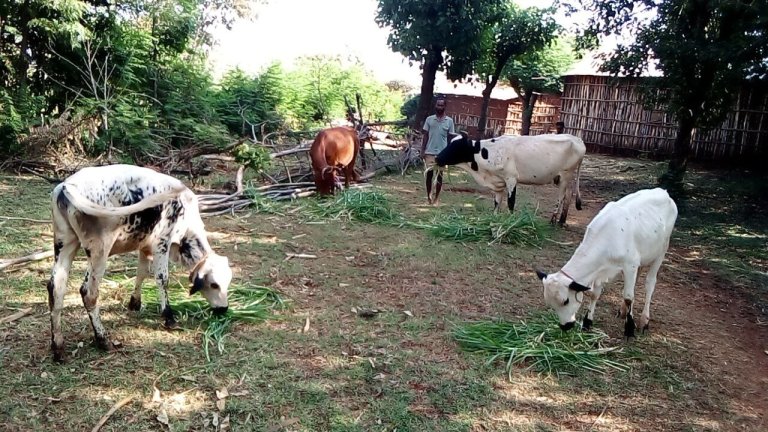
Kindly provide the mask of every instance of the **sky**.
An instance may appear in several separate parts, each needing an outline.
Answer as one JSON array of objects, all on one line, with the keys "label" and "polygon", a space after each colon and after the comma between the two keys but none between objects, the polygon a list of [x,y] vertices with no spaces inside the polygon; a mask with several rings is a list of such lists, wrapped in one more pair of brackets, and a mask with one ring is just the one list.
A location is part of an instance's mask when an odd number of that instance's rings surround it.
[{"label": "sky", "polygon": [[[210,58],[217,77],[227,70],[237,66],[250,74],[257,74],[273,61],[280,61],[288,68],[296,57],[320,54],[348,56],[356,56],[380,81],[403,80],[416,87],[420,86],[421,76],[417,63],[410,67],[404,56],[392,52],[387,45],[388,29],[379,28],[374,20],[378,4],[377,0],[268,0],[267,5],[256,5],[257,18],[250,22],[241,20],[230,30],[221,29],[214,33],[219,42],[212,51]],[[526,6],[535,5],[542,7],[550,4],[552,0],[517,0],[519,4]]]}]

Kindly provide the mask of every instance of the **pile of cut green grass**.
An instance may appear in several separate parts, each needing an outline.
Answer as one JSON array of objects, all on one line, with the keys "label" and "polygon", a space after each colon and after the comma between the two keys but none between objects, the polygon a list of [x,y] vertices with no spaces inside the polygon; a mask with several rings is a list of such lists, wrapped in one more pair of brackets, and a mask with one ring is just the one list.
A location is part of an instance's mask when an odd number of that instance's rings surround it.
[{"label": "pile of cut green grass", "polygon": [[370,223],[391,223],[402,218],[392,207],[386,196],[381,191],[371,190],[346,189],[331,198],[314,200],[309,208],[310,213],[315,217],[334,220],[355,221]]},{"label": "pile of cut green grass", "polygon": [[427,229],[432,236],[439,238],[457,241],[488,242],[488,244],[504,243],[521,245],[538,246],[550,231],[550,226],[546,222],[539,218],[531,210],[524,210],[513,213],[487,213],[474,216],[466,216],[455,212],[451,214],[439,215],[429,222],[419,223],[418,227]]},{"label": "pile of cut green grass", "polygon": [[610,370],[625,371],[630,367],[621,360],[627,360],[627,356],[622,357],[623,347],[605,347],[608,337],[605,333],[598,331],[583,332],[577,329],[564,333],[557,325],[557,318],[552,314],[541,314],[516,323],[499,321],[472,323],[458,326],[454,329],[454,337],[464,351],[489,355],[489,362],[504,360],[511,379],[513,367],[527,365],[526,370],[534,370],[541,373],[560,375],[571,375],[580,370],[585,370],[603,374]]},{"label": "pile of cut green grass", "polygon": [[[275,309],[282,309],[285,305],[285,301],[277,291],[268,287],[254,285],[246,287],[235,286],[231,287],[228,294],[229,306],[227,313],[220,315],[214,315],[208,302],[200,296],[187,297],[182,290],[169,290],[170,304],[176,314],[179,322],[198,321],[203,328],[203,345],[206,357],[210,362],[210,347],[215,346],[220,354],[224,352],[224,338],[235,322],[257,323],[265,321],[271,317]],[[142,291],[142,296],[145,303],[152,310],[157,310],[159,303],[156,286],[145,286]]]}]

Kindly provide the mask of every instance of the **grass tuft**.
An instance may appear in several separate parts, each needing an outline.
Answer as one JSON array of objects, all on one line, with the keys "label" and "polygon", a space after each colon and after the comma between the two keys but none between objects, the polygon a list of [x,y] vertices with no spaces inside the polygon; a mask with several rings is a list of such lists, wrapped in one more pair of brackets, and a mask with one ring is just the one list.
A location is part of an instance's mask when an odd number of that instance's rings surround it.
[{"label": "grass tuft", "polygon": [[[285,301],[278,292],[271,288],[263,286],[232,287],[228,294],[229,308],[226,314],[220,315],[214,315],[207,301],[201,297],[185,297],[182,290],[169,290],[170,303],[172,308],[177,315],[179,322],[198,321],[203,328],[203,343],[206,359],[210,361],[210,347],[215,346],[220,354],[224,352],[224,339],[234,323],[238,322],[255,323],[262,322],[270,318],[274,309],[282,309],[285,305]],[[145,286],[142,290],[142,297],[147,306],[156,309],[159,305],[156,286]]]},{"label": "grass tuft", "polygon": [[547,312],[516,323],[500,321],[470,323],[457,326],[452,334],[464,351],[489,355],[489,363],[504,359],[510,378],[514,367],[528,364],[525,370],[534,370],[541,373],[561,375],[572,375],[579,370],[586,370],[602,374],[610,370],[627,371],[630,366],[614,358],[623,351],[621,347],[608,347],[604,345],[608,338],[605,333],[595,330],[584,332],[577,330],[564,332],[555,325],[558,318]]},{"label": "grass tuft", "polygon": [[356,221],[370,223],[391,223],[403,217],[395,212],[386,196],[380,191],[367,191],[352,189],[347,189],[330,198],[315,200],[309,208],[310,213],[315,217],[334,220]]},{"label": "grass tuft", "polygon": [[489,244],[505,243],[509,244],[538,246],[551,230],[549,224],[537,217],[533,211],[525,209],[511,214],[507,213],[488,213],[475,216],[467,216],[455,213],[444,215],[439,215],[429,222],[417,224],[422,228],[426,228],[433,237],[458,241],[471,241],[476,242],[485,241]]}]

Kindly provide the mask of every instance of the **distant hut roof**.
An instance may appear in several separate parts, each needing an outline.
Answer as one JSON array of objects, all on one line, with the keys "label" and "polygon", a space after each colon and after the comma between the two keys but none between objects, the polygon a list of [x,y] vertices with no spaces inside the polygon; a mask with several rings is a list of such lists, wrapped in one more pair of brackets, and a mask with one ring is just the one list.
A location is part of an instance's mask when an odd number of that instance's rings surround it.
[{"label": "distant hut roof", "polygon": [[[444,77],[438,76],[435,82],[434,92],[442,94],[458,95],[478,97],[482,97],[482,92],[484,88],[484,84],[477,82],[466,83],[464,82],[453,82]],[[497,84],[492,91],[491,98],[498,100],[508,100],[516,98],[518,95],[511,87],[500,84]]]},{"label": "distant hut roof", "polygon": [[[562,75],[565,76],[586,75],[593,76],[610,76],[611,74],[606,72],[600,71],[599,67],[603,61],[600,57],[606,54],[605,52],[590,52],[584,56],[584,58],[577,62],[567,71]],[[659,77],[663,75],[661,71],[656,68],[657,61],[651,59],[648,70],[641,74],[642,77]],[[621,74],[618,76],[627,76]]]}]

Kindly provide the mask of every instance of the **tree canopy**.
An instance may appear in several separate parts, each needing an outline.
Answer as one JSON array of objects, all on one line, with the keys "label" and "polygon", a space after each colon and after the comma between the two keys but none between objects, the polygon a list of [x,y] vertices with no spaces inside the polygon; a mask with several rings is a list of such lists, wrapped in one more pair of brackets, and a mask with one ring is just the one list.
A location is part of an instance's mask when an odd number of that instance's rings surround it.
[{"label": "tree canopy", "polygon": [[496,21],[508,0],[446,0],[438,2],[431,0],[379,0],[376,22],[381,26],[392,28],[387,42],[392,50],[403,55],[413,62],[420,63],[422,71],[422,82],[418,108],[414,120],[415,125],[420,125],[426,117],[431,108],[436,73],[440,70],[445,71],[449,79],[454,80],[463,78],[471,72],[473,63],[481,56],[481,40],[485,33],[488,23]]}]

